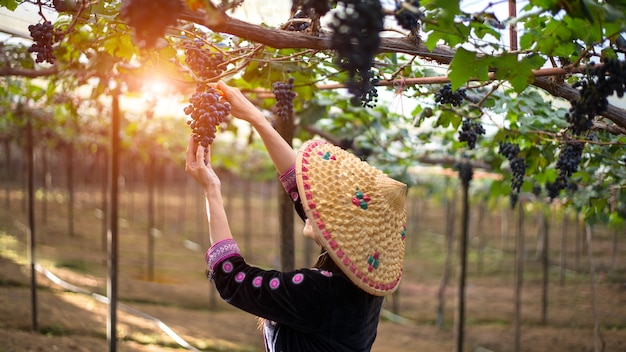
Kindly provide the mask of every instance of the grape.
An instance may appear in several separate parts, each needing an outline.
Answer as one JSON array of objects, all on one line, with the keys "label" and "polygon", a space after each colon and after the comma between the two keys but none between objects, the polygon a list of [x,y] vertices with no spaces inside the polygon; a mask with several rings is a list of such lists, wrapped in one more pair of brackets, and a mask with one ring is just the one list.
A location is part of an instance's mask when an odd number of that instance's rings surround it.
[{"label": "grape", "polygon": [[38,54],[35,61],[37,63],[47,62],[53,65],[57,57],[54,54],[52,46],[55,38],[54,27],[50,21],[44,21],[46,22],[29,25],[28,27],[30,34],[34,42],[28,49],[29,52]]},{"label": "grape", "polygon": [[419,9],[420,5],[419,0],[406,0],[402,2],[398,2],[395,10],[394,15],[398,24],[403,28],[407,30],[413,30],[417,29],[419,24],[419,20],[424,17],[423,13]]},{"label": "grape", "polygon": [[510,167],[512,173],[511,190],[515,193],[519,193],[524,181],[524,177],[526,169],[526,165],[524,159],[519,156],[520,148],[518,144],[507,142],[499,142],[499,148],[498,153],[506,157],[509,161]]},{"label": "grape", "polygon": [[230,103],[222,99],[222,92],[212,87],[203,84],[199,84],[189,100],[190,104],[184,108],[185,115],[190,115],[191,119],[187,121],[192,130],[192,134],[195,142],[206,148],[213,142],[218,125],[225,121],[230,112],[231,108]]},{"label": "grape", "polygon": [[276,113],[280,118],[287,119],[293,114],[293,101],[296,95],[293,90],[294,84],[294,78],[290,77],[287,82],[280,81],[274,82],[272,86],[274,94],[276,98]]},{"label": "grape", "polygon": [[120,16],[129,26],[134,28],[136,36],[139,42],[139,46],[149,48],[153,47],[157,39],[164,35],[166,27],[175,24],[183,7],[183,2],[175,0],[173,1],[167,0],[122,0],[120,7]]},{"label": "grape", "polygon": [[577,191],[577,186],[574,182],[570,182],[569,179],[578,169],[579,165],[582,160],[582,155],[584,148],[584,143],[576,141],[569,141],[563,146],[556,163],[556,167],[559,171],[559,174],[554,182],[545,184],[551,199],[557,198],[561,190],[566,189],[573,191]]},{"label": "grape", "polygon": [[483,127],[479,122],[470,120],[469,118],[464,118],[462,123],[461,130],[459,133],[459,142],[467,142],[469,149],[474,149],[477,141],[478,135],[484,135],[485,131]]},{"label": "grape", "polygon": [[603,113],[608,109],[608,101],[607,97],[614,94],[622,98],[626,89],[626,64],[616,59],[608,58],[603,58],[603,64],[597,66],[592,63],[584,78],[572,85],[572,87],[578,89],[580,93],[579,98],[571,102],[571,106],[568,112],[565,116],[574,135],[580,135],[589,130],[592,126],[594,117]]},{"label": "grape", "polygon": [[[352,104],[356,106],[360,104],[363,107],[367,107],[371,108],[375,107],[378,101],[378,92],[376,87],[379,83],[379,79],[372,77],[368,85],[364,87],[364,91],[359,98],[353,96],[352,100]],[[374,76],[373,75],[370,71],[370,76]]]},{"label": "grape", "polygon": [[185,63],[194,73],[198,77],[203,80],[206,80],[214,78],[220,75],[223,71],[222,65],[225,61],[224,55],[221,53],[212,51],[204,48],[204,44],[202,40],[186,40],[182,42],[185,49]]},{"label": "grape", "polygon": [[[310,27],[310,23],[308,22],[296,22],[294,21],[287,26],[286,30],[291,31],[303,31]],[[294,14],[293,19],[301,19],[308,18],[307,14],[303,10],[299,10]]]},{"label": "grape", "polygon": [[450,104],[454,106],[460,106],[463,100],[466,96],[466,92],[465,89],[461,88],[453,92],[451,84],[447,83],[440,89],[438,93],[435,94],[435,102],[442,104]]},{"label": "grape", "polygon": [[371,69],[375,55],[378,51],[380,43],[380,33],[383,29],[384,14],[380,2],[376,0],[341,0],[337,2],[343,4],[342,9],[335,12],[329,24],[333,32],[331,39],[331,49],[335,50],[336,58],[334,62],[343,70],[347,71],[348,75],[346,83],[349,93],[356,97],[360,97],[370,90],[372,76]]}]

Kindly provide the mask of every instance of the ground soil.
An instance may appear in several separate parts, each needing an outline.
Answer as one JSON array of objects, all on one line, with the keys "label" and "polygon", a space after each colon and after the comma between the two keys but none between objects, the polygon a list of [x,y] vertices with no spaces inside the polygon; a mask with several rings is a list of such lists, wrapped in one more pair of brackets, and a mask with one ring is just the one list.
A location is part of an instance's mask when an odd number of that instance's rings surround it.
[{"label": "ground soil", "polygon": [[[98,216],[86,202],[77,208],[76,234],[68,235],[62,206],[49,206],[47,222],[39,227],[37,242],[37,262],[62,280],[90,294],[72,292],[37,272],[36,311],[32,306],[27,238],[24,228],[28,217],[14,200],[9,207],[0,210],[0,352],[47,351],[105,351],[109,349],[107,338],[107,305],[97,298],[107,295],[106,252],[102,250]],[[203,274],[203,249],[195,247],[189,237],[169,235],[173,230],[164,230],[155,237],[155,271],[152,280],[147,279],[144,232],[140,231],[141,221],[126,214],[121,223],[118,320],[116,346],[118,351],[168,351],[184,348],[159,327],[166,326],[195,348],[206,351],[263,351],[262,340],[256,318],[233,308],[218,299]],[[583,270],[574,270],[576,266],[586,267],[584,256],[577,265],[572,258],[565,272],[554,263],[550,270],[547,322],[542,322],[542,288],[539,265],[532,257],[534,242],[530,239],[520,306],[520,351],[546,352],[565,351],[593,351],[594,341],[603,341],[606,351],[626,351],[626,278],[620,264],[625,254],[623,249],[618,250],[618,266],[610,271],[606,255],[612,251],[601,244],[612,242],[608,235],[595,246],[598,269],[595,304],[589,275]],[[397,296],[387,297],[373,352],[451,351],[454,345],[455,331],[454,325],[457,293],[454,272],[445,291],[445,303],[442,327],[436,327],[437,296],[445,254],[442,236],[425,230],[419,234],[419,242],[408,242],[404,278]],[[514,325],[513,257],[510,251],[498,251],[499,241],[485,245],[484,267],[478,272],[476,256],[470,255],[467,285],[464,339],[466,351],[514,351],[516,335]],[[269,265],[276,262],[275,239],[268,241],[257,235],[249,241],[251,260]],[[600,339],[594,339],[593,304],[597,307]],[[425,209],[422,214],[436,216],[444,212]],[[33,332],[33,311],[37,312],[37,332]],[[237,238],[239,220],[232,220]]]}]

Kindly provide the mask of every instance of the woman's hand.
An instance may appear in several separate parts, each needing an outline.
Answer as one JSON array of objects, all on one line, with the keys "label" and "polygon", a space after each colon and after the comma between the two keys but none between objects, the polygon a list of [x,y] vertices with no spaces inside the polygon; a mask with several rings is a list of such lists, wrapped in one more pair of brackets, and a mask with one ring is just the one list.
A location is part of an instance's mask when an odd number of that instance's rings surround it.
[{"label": "woman's hand", "polygon": [[248,122],[254,126],[256,126],[266,119],[265,118],[259,109],[251,102],[247,99],[239,89],[229,86],[222,81],[217,82],[217,89],[223,92],[225,98],[231,105],[230,115]]},{"label": "woman's hand", "polygon": [[210,161],[210,147],[205,150],[202,146],[198,145],[191,135],[189,138],[186,155],[185,171],[194,178],[203,189],[207,191],[212,187],[221,187],[221,182],[220,180],[211,166]]}]

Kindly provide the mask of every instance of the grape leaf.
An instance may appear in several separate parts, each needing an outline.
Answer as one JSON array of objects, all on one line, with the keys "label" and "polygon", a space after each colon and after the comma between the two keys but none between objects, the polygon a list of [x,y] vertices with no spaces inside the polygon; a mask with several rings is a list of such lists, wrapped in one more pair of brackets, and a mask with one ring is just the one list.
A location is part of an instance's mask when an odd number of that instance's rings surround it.
[{"label": "grape leaf", "polygon": [[492,58],[484,56],[482,57],[477,57],[476,53],[467,50],[463,48],[459,48],[456,53],[449,67],[450,69],[448,76],[452,85],[452,91],[456,90],[471,79],[477,79],[481,81],[486,81],[488,78],[488,71]]}]

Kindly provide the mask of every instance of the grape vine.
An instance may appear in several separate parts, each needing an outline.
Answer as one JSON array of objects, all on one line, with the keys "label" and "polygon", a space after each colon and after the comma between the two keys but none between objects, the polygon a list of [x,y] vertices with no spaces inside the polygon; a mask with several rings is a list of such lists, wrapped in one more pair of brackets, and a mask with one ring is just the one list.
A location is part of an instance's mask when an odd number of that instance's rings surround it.
[{"label": "grape vine", "polygon": [[274,82],[272,86],[273,92],[275,96],[276,100],[276,112],[277,116],[283,119],[288,119],[293,113],[293,101],[296,95],[293,90],[294,86],[294,78],[290,77],[287,82],[280,81]]},{"label": "grape vine", "polygon": [[206,148],[213,142],[217,128],[228,117],[231,108],[230,103],[222,99],[222,92],[208,85],[199,84],[189,100],[190,104],[184,108],[185,114],[191,116],[187,122],[192,130],[192,134],[195,142]]},{"label": "grape vine", "polygon": [[120,7],[120,16],[129,26],[134,28],[139,47],[153,48],[158,38],[164,35],[166,27],[175,24],[183,7],[182,1],[158,0],[122,0]]},{"label": "grape vine", "polygon": [[337,2],[342,5],[333,15],[329,25],[333,32],[331,39],[331,49],[335,50],[337,57],[335,61],[339,67],[348,72],[348,78],[346,84],[349,92],[356,97],[360,97],[369,90],[372,77],[371,68],[380,44],[380,33],[383,29],[384,14],[380,2],[376,0],[341,0]]}]

